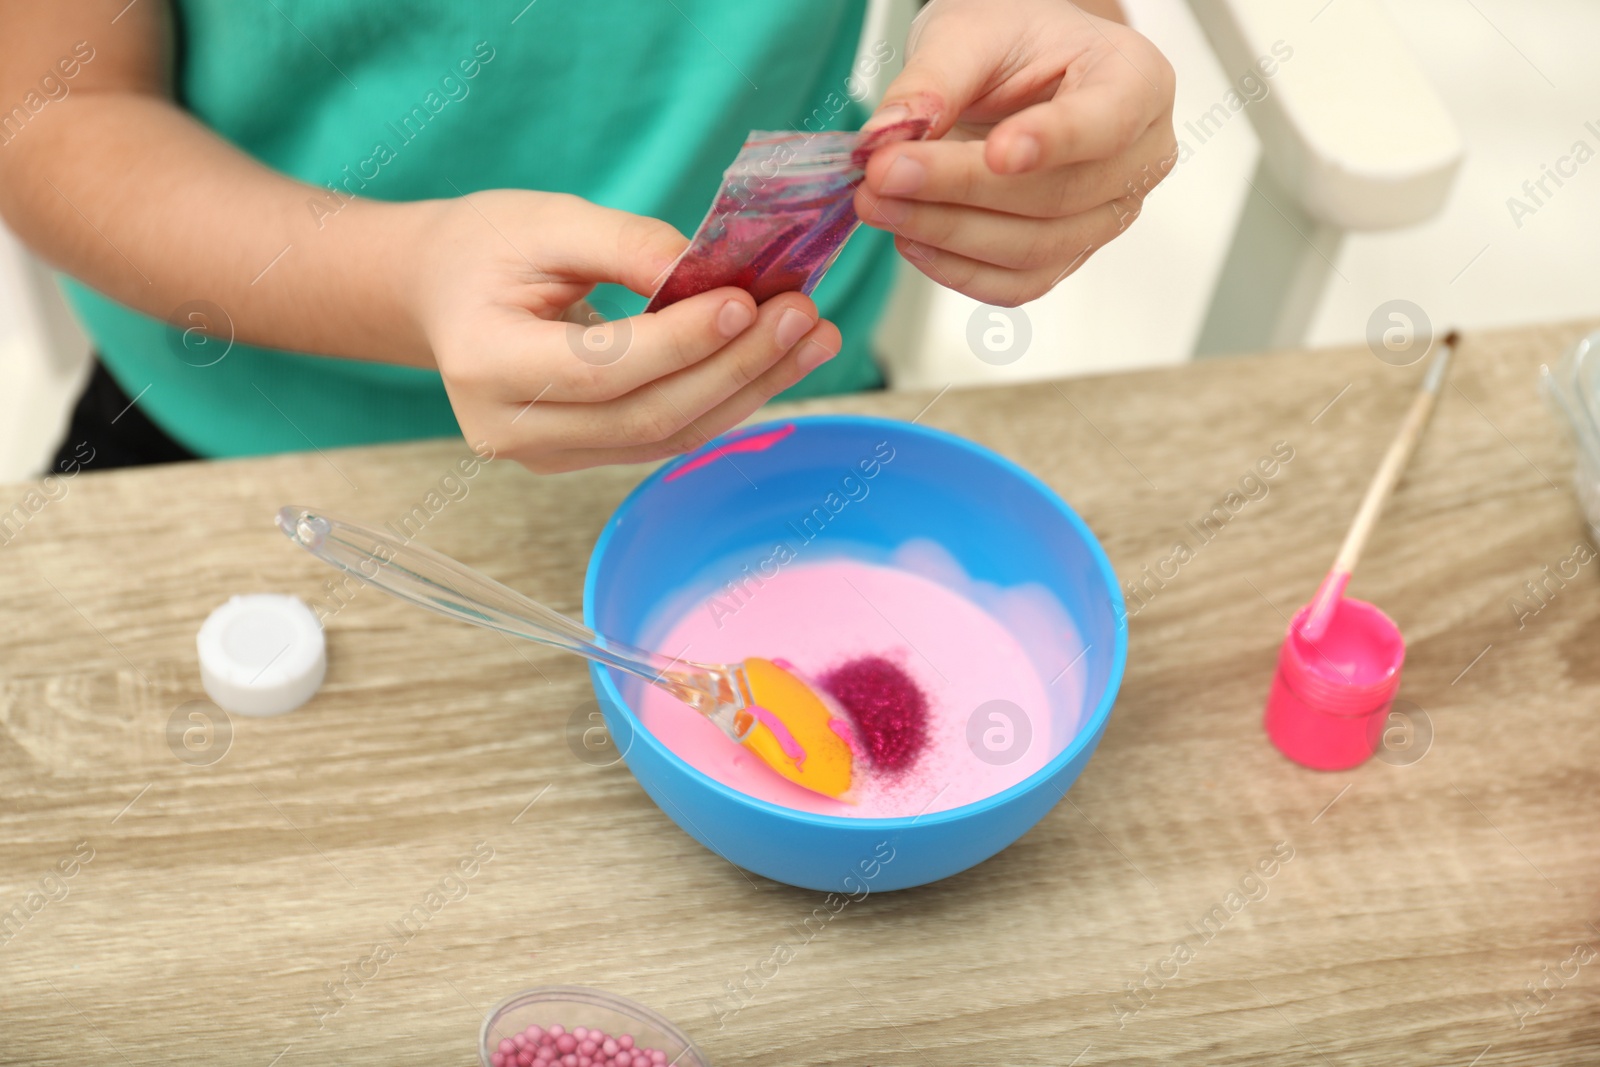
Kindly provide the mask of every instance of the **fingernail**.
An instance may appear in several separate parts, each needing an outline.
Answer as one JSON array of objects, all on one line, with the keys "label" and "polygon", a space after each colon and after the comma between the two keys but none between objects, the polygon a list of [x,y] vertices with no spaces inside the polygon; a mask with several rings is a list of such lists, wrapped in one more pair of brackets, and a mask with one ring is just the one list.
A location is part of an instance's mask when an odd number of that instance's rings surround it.
[{"label": "fingernail", "polygon": [[904,201],[888,199],[879,199],[872,205],[870,212],[874,219],[891,226],[902,224],[906,221],[910,213],[910,205]]},{"label": "fingernail", "polygon": [[908,119],[911,114],[910,110],[906,105],[896,103],[881,108],[863,125],[862,130],[870,130],[897,123]]},{"label": "fingernail", "polygon": [[831,350],[815,340],[806,341],[796,352],[796,360],[799,370],[804,374],[809,373],[816,368],[834,357],[838,351]]},{"label": "fingernail", "polygon": [[915,242],[905,242],[902,249],[903,255],[910,259],[916,260],[920,262],[930,262],[933,258],[933,251]]},{"label": "fingernail", "polygon": [[1038,139],[1030,135],[1023,135],[1016,138],[1007,151],[1004,160],[1006,173],[1013,174],[1020,173],[1030,169],[1037,164],[1041,156],[1041,147]]},{"label": "fingernail", "polygon": [[775,337],[778,347],[784,350],[794,347],[814,325],[814,319],[797,309],[789,308],[783,312],[776,329]]},{"label": "fingernail", "polygon": [[720,310],[717,319],[717,329],[723,337],[731,339],[746,330],[754,320],[754,314],[747,305],[736,299],[728,299]]},{"label": "fingernail", "polygon": [[900,155],[891,164],[879,186],[880,193],[891,196],[901,196],[913,194],[922,188],[926,178],[926,167],[918,161],[906,155]]}]

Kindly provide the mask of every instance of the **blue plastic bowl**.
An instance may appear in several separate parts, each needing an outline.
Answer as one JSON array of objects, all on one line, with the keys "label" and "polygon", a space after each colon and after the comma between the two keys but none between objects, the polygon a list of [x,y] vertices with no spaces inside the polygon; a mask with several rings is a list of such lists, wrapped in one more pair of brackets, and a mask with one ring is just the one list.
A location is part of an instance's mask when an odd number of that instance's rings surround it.
[{"label": "blue plastic bowl", "polygon": [[1044,767],[1023,781],[982,801],[913,818],[869,819],[810,814],[753,798],[717,782],[676,755],[641,726],[629,704],[645,683],[592,663],[592,680],[611,735],[645,792],[692,838],[742,868],[791,885],[852,895],[917,886],[955,874],[1001,851],[1038,822],[1076,780],[1100,741],[1122,678],[1127,644],[1124,606],[1113,568],[1087,525],[1047,486],[1011,461],[961,438],[910,423],[855,416],[816,416],[743,428],[653,472],[617,509],[595,545],[587,572],[584,613],[588,625],[622,640],[645,643],[663,618],[685,609],[772,552],[777,540],[798,541],[792,524],[806,515],[887,444],[894,454],[870,482],[870,503],[842,508],[804,553],[808,560],[834,553],[877,561],[907,541],[923,537],[942,545],[974,579],[1006,587],[1039,582],[1061,602],[1088,648],[1082,658],[1087,679],[1077,733]]}]

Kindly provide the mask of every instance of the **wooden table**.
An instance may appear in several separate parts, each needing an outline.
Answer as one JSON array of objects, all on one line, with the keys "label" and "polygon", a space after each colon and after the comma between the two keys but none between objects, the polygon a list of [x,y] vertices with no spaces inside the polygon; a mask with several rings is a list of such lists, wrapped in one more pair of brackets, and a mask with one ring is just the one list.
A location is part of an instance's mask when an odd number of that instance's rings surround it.
[{"label": "wooden table", "polygon": [[[1569,489],[1569,449],[1536,392],[1537,370],[1581,332],[1574,325],[1467,336],[1435,422],[1379,529],[1351,591],[1386,607],[1411,641],[1402,698],[1432,736],[1347,773],[1312,773],[1279,756],[1258,723],[1285,616],[1314,590],[1418,376],[1358,349],[1209,362],[1176,369],[941,395],[921,420],[981,441],[1035,470],[1086,516],[1124,579],[1136,579],[1281,441],[1294,458],[1134,616],[1126,682],[1101,747],[1066,802],[999,857],[939,884],[854,902],[771,978],[748,980],[821,897],[744,874],[694,843],[650,803],[622,765],[595,767],[573,756],[566,728],[591,697],[583,664],[359,593],[327,622],[332,667],[321,695],[298,713],[172,741],[202,698],[193,635],[208,610],[238,591],[289,591],[317,602],[332,572],[287,544],[269,521],[279,503],[306,503],[381,521],[419,504],[466,452],[447,441],[73,478],[0,548],[0,909],[18,907],[0,945],[0,1064],[471,1064],[483,1012],[508,993],[537,984],[591,984],[645,1001],[688,1029],[717,1065],[1074,1064],[1552,1065],[1600,1063],[1600,563],[1590,560],[1534,614],[1509,605],[1589,539]],[[618,468],[543,479],[496,461],[428,522],[423,540],[574,614],[588,549],[611,510],[645,471]],[[493,852],[390,960],[360,962],[476,848]],[[800,407],[916,417],[932,395],[868,395]],[[1280,859],[1271,878],[1249,875],[1276,848]],[[728,983],[752,990],[731,1013]],[[0,491],[0,512],[29,487]]]}]

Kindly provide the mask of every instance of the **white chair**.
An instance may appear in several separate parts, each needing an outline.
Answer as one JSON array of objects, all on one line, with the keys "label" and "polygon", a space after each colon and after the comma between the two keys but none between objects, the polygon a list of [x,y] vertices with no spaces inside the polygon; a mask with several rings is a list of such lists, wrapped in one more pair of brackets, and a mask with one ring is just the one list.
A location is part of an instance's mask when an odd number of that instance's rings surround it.
[{"label": "white chair", "polygon": [[1245,72],[1279,40],[1293,43],[1293,61],[1279,65],[1271,94],[1247,110],[1263,148],[1248,200],[1196,344],[1196,355],[1294,347],[1302,342],[1334,264],[1343,232],[1395,229],[1426,220],[1441,208],[1464,153],[1461,139],[1445,107],[1374,0],[1188,0],[1227,72]]},{"label": "white chair", "polygon": [[0,483],[28,478],[44,472],[65,422],[71,402],[81,388],[88,369],[89,343],[62,297],[50,272],[24,250],[10,233],[0,226]]}]

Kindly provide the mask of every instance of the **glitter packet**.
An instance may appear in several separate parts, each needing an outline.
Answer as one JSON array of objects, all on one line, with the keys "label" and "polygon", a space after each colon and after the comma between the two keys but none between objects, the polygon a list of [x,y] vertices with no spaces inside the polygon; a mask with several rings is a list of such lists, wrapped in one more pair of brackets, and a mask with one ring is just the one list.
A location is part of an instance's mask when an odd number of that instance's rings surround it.
[{"label": "glitter packet", "polygon": [[677,259],[645,310],[651,313],[688,297],[727,285],[749,291],[758,303],[784,292],[810,293],[818,284],[859,222],[852,201],[873,150],[896,141],[923,139],[929,126],[925,119],[911,119],[869,131],[798,132],[792,131],[752,131],[724,176],[713,204],[698,228],[689,247]]}]

